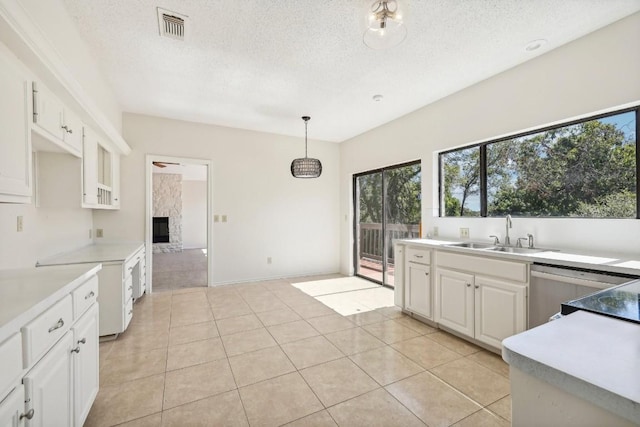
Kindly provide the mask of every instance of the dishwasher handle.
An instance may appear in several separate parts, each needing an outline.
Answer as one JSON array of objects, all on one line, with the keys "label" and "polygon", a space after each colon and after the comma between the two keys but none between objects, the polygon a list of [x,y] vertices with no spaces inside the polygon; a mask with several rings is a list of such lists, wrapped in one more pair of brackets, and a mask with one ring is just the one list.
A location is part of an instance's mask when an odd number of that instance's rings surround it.
[{"label": "dishwasher handle", "polygon": [[595,281],[573,277],[564,276],[555,274],[532,270],[531,272],[531,276],[554,281],[565,283],[585,286],[600,289],[606,289],[617,285],[617,283],[611,283],[600,281]]}]

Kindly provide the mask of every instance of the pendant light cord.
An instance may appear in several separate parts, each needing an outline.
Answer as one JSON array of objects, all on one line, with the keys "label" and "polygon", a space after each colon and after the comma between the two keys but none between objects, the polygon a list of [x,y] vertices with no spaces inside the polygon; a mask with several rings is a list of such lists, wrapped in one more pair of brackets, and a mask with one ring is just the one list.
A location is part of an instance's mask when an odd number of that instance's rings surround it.
[{"label": "pendant light cord", "polygon": [[305,158],[307,158],[307,131],[308,121],[305,120]]}]

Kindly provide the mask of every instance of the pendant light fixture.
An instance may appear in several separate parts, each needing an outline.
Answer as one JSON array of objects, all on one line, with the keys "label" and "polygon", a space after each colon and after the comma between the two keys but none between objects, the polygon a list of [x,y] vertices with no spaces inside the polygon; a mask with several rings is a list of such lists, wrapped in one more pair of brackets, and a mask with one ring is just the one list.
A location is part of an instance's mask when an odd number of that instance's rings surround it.
[{"label": "pendant light fixture", "polygon": [[320,160],[307,157],[307,125],[310,118],[309,116],[303,116],[302,119],[305,123],[305,157],[294,159],[291,164],[291,173],[294,178],[316,178],[320,176],[322,171],[322,165]]},{"label": "pendant light fixture", "polygon": [[369,0],[368,4],[366,28],[363,37],[364,44],[373,49],[379,50],[394,47],[400,44],[406,37],[407,33],[407,29],[403,21],[403,11],[399,0]]}]

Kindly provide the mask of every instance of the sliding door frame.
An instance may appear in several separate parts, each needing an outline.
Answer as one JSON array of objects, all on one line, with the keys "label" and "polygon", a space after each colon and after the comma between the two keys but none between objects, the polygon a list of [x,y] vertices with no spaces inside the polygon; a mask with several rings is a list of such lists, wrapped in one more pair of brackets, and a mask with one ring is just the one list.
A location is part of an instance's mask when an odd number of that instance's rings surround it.
[{"label": "sliding door frame", "polygon": [[[417,160],[375,169],[358,173],[352,175],[352,192],[353,222],[352,226],[353,246],[353,261],[354,275],[360,278],[371,281],[382,286],[394,289],[385,280],[388,273],[387,268],[387,251],[386,224],[387,220],[386,217],[387,189],[385,183],[385,172],[391,170],[409,166],[421,165],[421,160]],[[382,282],[359,274],[358,268],[359,262],[359,257],[358,250],[359,240],[357,231],[360,220],[358,205],[359,201],[358,177],[376,174],[377,173],[382,173],[382,213],[381,222],[382,228],[381,232],[382,236],[382,248],[383,252],[382,261]]]}]

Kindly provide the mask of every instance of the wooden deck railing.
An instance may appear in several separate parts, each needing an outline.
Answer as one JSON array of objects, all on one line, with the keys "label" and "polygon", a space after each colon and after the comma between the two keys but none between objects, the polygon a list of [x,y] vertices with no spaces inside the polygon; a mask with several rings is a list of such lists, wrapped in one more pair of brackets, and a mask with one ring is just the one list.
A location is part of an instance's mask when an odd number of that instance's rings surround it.
[{"label": "wooden deck railing", "polygon": [[[364,258],[382,262],[383,248],[382,223],[359,223],[359,255],[360,260]],[[393,264],[394,259],[392,243],[394,239],[419,238],[419,225],[391,224],[386,224],[386,231],[388,240],[387,263]]]}]

